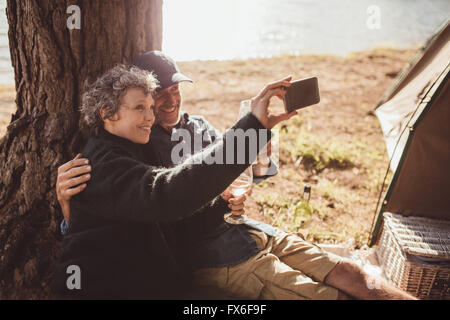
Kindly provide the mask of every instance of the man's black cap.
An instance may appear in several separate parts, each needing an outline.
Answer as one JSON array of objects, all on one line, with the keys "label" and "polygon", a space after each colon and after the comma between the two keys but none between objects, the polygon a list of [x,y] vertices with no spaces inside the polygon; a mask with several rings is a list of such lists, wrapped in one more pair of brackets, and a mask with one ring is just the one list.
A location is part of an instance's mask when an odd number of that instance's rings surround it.
[{"label": "man's black cap", "polygon": [[169,87],[174,84],[184,81],[188,81],[193,82],[191,79],[181,73],[178,68],[174,60],[169,57],[160,51],[148,51],[135,58],[133,65],[141,69],[153,72],[156,76],[160,86],[157,91],[163,90]]}]

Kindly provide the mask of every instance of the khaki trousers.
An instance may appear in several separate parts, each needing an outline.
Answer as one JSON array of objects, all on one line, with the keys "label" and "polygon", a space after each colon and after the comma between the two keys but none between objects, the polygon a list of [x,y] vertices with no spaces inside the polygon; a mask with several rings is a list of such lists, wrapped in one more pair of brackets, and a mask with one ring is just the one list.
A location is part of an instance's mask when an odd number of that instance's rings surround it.
[{"label": "khaki trousers", "polygon": [[250,259],[237,265],[218,268],[206,268],[198,269],[195,273],[194,283],[197,287],[222,294],[242,299],[288,300],[321,299],[319,300],[337,299],[338,290],[323,283],[325,278],[340,260],[338,256],[325,252],[318,247],[307,242],[296,234],[282,234],[276,237],[269,236],[259,230],[249,229],[252,237],[256,242],[261,251]]}]

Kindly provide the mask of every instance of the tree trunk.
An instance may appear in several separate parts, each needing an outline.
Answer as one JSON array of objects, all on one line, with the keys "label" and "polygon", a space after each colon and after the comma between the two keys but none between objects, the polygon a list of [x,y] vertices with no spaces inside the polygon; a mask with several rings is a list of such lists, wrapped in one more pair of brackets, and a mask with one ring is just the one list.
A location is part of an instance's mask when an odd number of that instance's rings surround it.
[{"label": "tree trunk", "polygon": [[[0,299],[40,299],[49,297],[49,283],[54,263],[60,253],[61,239],[59,226],[62,216],[56,197],[55,186],[58,166],[67,161],[80,151],[85,141],[85,136],[80,129],[78,108],[85,80],[92,81],[116,63],[130,63],[134,57],[145,51],[161,49],[162,33],[162,0],[66,0],[27,0],[21,1],[7,0],[7,15],[9,26],[9,40],[12,64],[15,71],[15,78],[17,111],[13,116],[6,134],[0,142]],[[71,4],[79,7],[81,20],[80,29],[68,29],[67,20],[75,17],[72,12],[66,13]]]}]

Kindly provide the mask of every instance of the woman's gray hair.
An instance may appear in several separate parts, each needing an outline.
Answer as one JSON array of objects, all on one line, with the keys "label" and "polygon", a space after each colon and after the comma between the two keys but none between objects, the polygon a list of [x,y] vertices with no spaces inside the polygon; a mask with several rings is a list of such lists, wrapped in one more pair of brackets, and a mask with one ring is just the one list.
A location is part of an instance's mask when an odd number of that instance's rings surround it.
[{"label": "woman's gray hair", "polygon": [[121,99],[125,94],[128,88],[134,87],[141,88],[147,94],[152,94],[158,86],[158,81],[152,73],[135,67],[127,67],[123,65],[117,65],[109,70],[91,84],[86,83],[86,90],[82,97],[82,101],[80,109],[84,122],[97,133],[99,128],[102,128],[104,123],[100,113],[103,108],[107,111],[103,119],[108,119],[118,112],[120,105]]}]

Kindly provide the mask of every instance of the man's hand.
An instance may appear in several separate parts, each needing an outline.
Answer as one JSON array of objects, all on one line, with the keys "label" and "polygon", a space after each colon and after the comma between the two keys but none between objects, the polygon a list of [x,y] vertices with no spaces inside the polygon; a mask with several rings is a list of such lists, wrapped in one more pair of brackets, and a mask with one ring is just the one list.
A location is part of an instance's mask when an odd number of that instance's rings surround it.
[{"label": "man's hand", "polygon": [[270,100],[273,96],[277,96],[278,98],[283,99],[286,92],[286,87],[292,86],[291,85],[290,81],[293,77],[286,77],[284,79],[267,84],[261,91],[257,96],[251,99],[251,111],[253,114],[261,123],[266,129],[271,129],[278,123],[288,119],[297,114],[297,112],[293,111],[290,113],[284,113],[274,114],[270,113],[268,109]]},{"label": "man's hand", "polygon": [[238,197],[233,196],[231,192],[227,189],[221,194],[221,195],[223,199],[229,203],[228,206],[231,210],[231,214],[238,216],[245,214],[245,210],[244,208],[247,194],[248,195],[250,195],[252,190],[250,189],[245,193]]},{"label": "man's hand", "polygon": [[56,189],[57,197],[63,211],[64,219],[68,222],[70,214],[70,206],[69,206],[71,197],[83,191],[87,185],[86,183],[90,178],[90,174],[91,168],[88,164],[89,162],[87,158],[81,158],[82,154],[77,154],[77,156],[72,160],[62,165],[58,169],[58,173],[56,185]]}]

